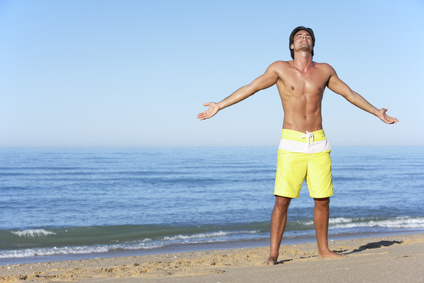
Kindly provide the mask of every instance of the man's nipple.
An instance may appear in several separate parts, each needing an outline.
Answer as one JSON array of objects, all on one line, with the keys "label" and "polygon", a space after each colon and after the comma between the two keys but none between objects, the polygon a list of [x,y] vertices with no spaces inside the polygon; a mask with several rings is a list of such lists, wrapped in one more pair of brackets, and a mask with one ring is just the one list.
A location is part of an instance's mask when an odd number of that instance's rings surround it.
[{"label": "man's nipple", "polygon": [[293,91],[295,89],[292,85],[291,88]]}]

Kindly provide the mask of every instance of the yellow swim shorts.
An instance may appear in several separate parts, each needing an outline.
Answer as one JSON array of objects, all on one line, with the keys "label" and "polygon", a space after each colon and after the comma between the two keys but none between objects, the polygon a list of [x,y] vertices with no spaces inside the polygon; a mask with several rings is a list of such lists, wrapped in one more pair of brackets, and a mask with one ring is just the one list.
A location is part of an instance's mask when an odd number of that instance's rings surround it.
[{"label": "yellow swim shorts", "polygon": [[330,156],[331,148],[326,138],[323,130],[303,133],[291,130],[283,129],[278,152],[277,165],[277,169],[274,195],[292,198],[298,198],[304,179],[308,187],[311,198],[325,198],[334,195],[332,180],[331,160]]}]

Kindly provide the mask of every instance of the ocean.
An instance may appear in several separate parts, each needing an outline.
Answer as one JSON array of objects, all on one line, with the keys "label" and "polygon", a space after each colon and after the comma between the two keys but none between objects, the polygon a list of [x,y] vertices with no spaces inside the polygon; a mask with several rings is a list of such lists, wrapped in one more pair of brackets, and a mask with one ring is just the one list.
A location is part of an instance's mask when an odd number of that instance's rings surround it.
[{"label": "ocean", "polygon": [[[276,147],[230,147],[158,148],[0,148],[0,265],[66,259],[87,258],[209,249],[215,247],[242,247],[268,245],[270,217],[274,203],[273,193],[277,153]],[[334,195],[331,199],[329,239],[374,235],[424,232],[424,211],[422,204],[424,200],[424,147],[332,147]],[[300,198],[291,202],[283,245],[297,241],[314,241],[313,209],[314,203],[304,183]]]}]

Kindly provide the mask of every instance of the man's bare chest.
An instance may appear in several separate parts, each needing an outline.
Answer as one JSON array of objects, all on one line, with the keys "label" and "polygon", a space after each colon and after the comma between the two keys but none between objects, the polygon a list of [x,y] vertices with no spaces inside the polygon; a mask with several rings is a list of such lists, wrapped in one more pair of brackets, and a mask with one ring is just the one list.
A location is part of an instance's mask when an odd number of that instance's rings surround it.
[{"label": "man's bare chest", "polygon": [[277,85],[279,89],[285,90],[283,92],[308,93],[321,93],[326,86],[329,78],[324,72],[320,72],[319,70],[315,70],[306,72],[302,72],[295,70],[289,70],[282,73],[280,81]]}]

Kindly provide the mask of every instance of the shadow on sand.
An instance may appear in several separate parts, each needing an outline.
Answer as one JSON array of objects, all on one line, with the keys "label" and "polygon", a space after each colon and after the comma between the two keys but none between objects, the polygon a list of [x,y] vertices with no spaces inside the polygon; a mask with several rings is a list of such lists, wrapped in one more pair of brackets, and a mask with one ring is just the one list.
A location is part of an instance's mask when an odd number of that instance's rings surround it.
[{"label": "shadow on sand", "polygon": [[[383,247],[386,247],[399,244],[402,244],[402,241],[387,241],[383,240],[383,241],[369,243],[361,246],[349,252],[345,249],[341,250],[335,250],[333,251],[337,253],[344,256],[351,254],[362,252],[367,250],[376,249]],[[296,259],[284,259],[286,260],[281,260],[275,263],[278,264],[283,264],[291,262],[295,260]],[[298,259],[301,259],[309,258],[313,257],[317,257],[317,255],[312,255],[308,256],[303,256]]]},{"label": "shadow on sand", "polygon": [[386,241],[384,240],[382,241],[370,243],[363,245],[358,248],[351,251],[352,252],[343,253],[346,255],[355,253],[362,252],[366,250],[374,249],[378,249],[378,248],[391,246],[397,244],[402,244],[402,241]]}]

